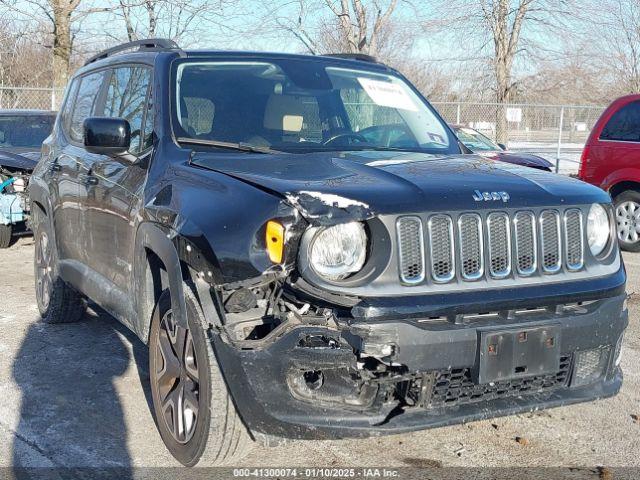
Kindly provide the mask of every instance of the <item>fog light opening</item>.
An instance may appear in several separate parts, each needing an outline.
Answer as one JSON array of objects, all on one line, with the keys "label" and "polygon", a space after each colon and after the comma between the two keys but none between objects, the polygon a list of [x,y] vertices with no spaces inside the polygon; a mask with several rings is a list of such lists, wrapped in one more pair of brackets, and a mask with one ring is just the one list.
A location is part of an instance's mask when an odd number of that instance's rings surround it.
[{"label": "fog light opening", "polygon": [[313,370],[315,371],[307,371],[303,373],[303,377],[306,385],[309,390],[315,391],[322,387],[324,380],[324,376],[322,372]]},{"label": "fog light opening", "polygon": [[606,366],[610,351],[610,347],[601,348],[581,351],[577,352],[575,361],[572,384],[574,386],[586,385],[594,382],[600,379],[605,372]]}]

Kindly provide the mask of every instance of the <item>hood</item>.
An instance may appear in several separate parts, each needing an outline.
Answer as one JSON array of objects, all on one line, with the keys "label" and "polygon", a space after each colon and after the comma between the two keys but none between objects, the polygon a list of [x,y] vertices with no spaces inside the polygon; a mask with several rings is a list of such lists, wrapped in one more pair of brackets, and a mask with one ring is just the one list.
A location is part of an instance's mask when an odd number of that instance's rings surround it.
[{"label": "hood", "polygon": [[552,163],[545,159],[536,155],[524,153],[505,151],[494,152],[489,152],[481,154],[484,157],[499,161],[540,169],[552,169],[553,165]]},{"label": "hood", "polygon": [[[600,189],[571,178],[535,169],[493,161],[474,155],[438,156],[415,153],[365,152],[289,154],[244,154],[195,151],[191,163],[200,167],[220,172],[287,198],[308,217],[319,217],[328,213],[348,212],[351,217],[365,217],[375,214],[407,213],[411,212],[488,209],[519,207],[552,206],[610,201],[608,195]],[[508,198],[498,195],[487,201],[477,196],[476,192],[507,192]]]},{"label": "hood", "polygon": [[21,148],[7,149],[0,148],[0,166],[19,169],[26,171],[33,171],[40,157],[40,151],[37,150]]}]

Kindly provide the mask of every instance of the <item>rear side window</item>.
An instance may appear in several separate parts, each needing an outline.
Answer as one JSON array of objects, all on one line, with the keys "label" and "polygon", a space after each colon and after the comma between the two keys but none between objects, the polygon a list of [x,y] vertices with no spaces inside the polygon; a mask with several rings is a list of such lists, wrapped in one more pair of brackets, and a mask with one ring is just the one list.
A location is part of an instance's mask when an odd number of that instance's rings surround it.
[{"label": "rear side window", "polygon": [[640,142],[640,101],[635,101],[626,105],[615,113],[608,122],[602,131],[599,139],[608,140],[626,141],[635,142]]},{"label": "rear side window", "polygon": [[131,144],[130,149],[131,153],[140,153],[148,142],[144,137],[144,122],[150,76],[150,69],[143,67],[122,67],[113,70],[107,90],[103,115],[107,117],[124,118],[129,122],[131,129]]},{"label": "rear side window", "polygon": [[60,114],[61,118],[61,124],[65,132],[69,131],[73,108],[78,88],[80,81],[79,79],[74,79],[70,87],[63,107]]},{"label": "rear side window", "polygon": [[82,142],[83,138],[83,123],[85,119],[93,115],[96,104],[98,99],[104,76],[104,72],[97,72],[92,74],[82,77],[72,112],[68,133],[71,139],[77,142]]}]

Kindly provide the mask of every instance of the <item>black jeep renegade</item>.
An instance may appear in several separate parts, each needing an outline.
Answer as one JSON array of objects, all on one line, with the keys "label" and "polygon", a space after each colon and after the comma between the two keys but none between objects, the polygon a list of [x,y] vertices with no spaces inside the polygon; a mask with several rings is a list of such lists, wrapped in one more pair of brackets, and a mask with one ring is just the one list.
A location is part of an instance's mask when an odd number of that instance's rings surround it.
[{"label": "black jeep renegade", "polygon": [[149,347],[151,388],[158,429],[169,450],[183,464],[228,462],[246,451],[252,439],[270,443],[276,438],[335,438],[395,433],[614,396],[622,384],[619,355],[627,320],[624,269],[612,229],[614,222],[609,195],[601,190],[569,177],[465,155],[453,132],[419,92],[400,73],[365,56],[309,56],[241,52],[183,51],[167,40],[146,40],[111,49],[90,60],[72,79],[52,135],[46,141],[30,186],[36,238],[35,272],[38,305],[44,322],[68,322],[81,318],[88,298],[132,329]]}]

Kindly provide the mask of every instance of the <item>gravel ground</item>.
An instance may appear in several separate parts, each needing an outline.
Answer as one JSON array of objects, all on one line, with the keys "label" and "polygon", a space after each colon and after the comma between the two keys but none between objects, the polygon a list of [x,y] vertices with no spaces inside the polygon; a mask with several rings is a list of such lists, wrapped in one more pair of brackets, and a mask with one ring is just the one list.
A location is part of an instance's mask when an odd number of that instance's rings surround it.
[{"label": "gravel ground", "polygon": [[[92,466],[96,467],[177,466],[166,451],[155,428],[148,404],[146,353],[146,347],[107,314],[90,314],[84,322],[68,325],[45,325],[39,322],[34,296],[32,269],[33,241],[25,236],[8,250],[0,251],[2,270],[0,305],[0,442],[0,466]],[[624,256],[629,274],[628,292],[639,291],[630,301],[630,324],[623,350],[624,386],[616,397],[596,402],[401,435],[361,440],[310,442],[297,441],[275,448],[256,447],[244,464],[254,466],[350,466],[427,467],[450,466],[640,466],[640,378],[637,363],[640,357],[640,253]]]}]

